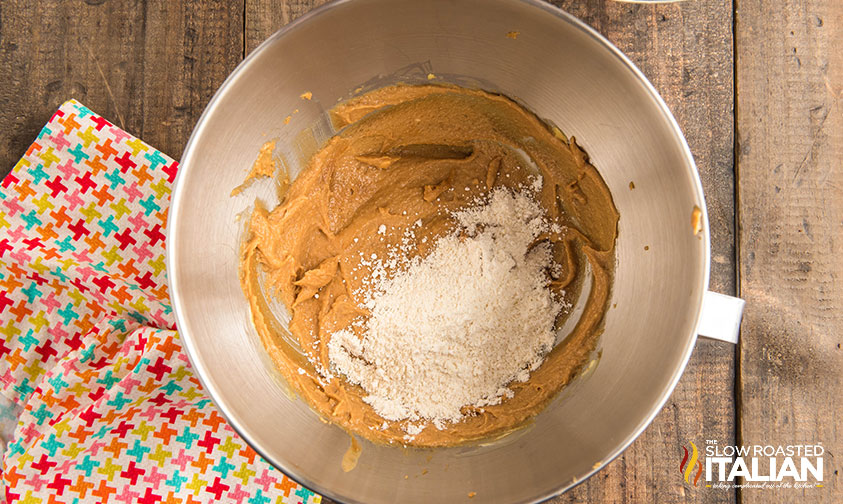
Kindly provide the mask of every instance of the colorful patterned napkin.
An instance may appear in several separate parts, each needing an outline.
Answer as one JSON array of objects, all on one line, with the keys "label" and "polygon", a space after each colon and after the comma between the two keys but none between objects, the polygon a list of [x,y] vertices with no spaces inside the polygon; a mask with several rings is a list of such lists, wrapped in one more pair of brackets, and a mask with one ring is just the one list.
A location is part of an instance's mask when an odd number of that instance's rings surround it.
[{"label": "colorful patterned napkin", "polygon": [[0,447],[3,451],[2,482],[8,502],[46,503],[65,502],[185,503],[218,501],[242,503],[319,503],[321,497],[296,484],[257,455],[229,426],[208,397],[193,373],[176,332],[167,289],[165,263],[165,230],[171,188],[178,164],[73,100],[61,106],[0,187],[0,375]]}]

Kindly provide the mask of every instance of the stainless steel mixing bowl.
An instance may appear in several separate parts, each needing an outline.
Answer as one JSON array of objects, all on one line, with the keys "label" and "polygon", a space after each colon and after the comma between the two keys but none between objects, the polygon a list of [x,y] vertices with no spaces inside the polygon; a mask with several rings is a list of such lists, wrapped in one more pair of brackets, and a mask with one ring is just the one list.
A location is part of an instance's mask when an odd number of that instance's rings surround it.
[{"label": "stainless steel mixing bowl", "polygon": [[[197,374],[229,422],[262,456],[299,482],[334,499],[351,502],[446,502],[467,500],[469,492],[477,492],[471,502],[530,502],[552,497],[588,477],[618,454],[649,424],[673,390],[693,349],[709,273],[709,238],[702,190],[692,157],[675,120],[650,84],[620,52],[596,32],[560,10],[535,0],[354,0],[332,3],[283,28],[252,53],[230,76],[205,110],[186,147],[173,195],[168,234],[170,287],[180,332]],[[440,81],[476,86],[513,96],[582,144],[610,187],[620,214],[616,278],[597,367],[567,389],[526,429],[494,443],[434,450],[415,450],[362,443],[362,454],[354,471],[343,472],[340,462],[349,445],[349,435],[319,420],[302,400],[290,397],[251,326],[248,306],[238,284],[238,249],[248,211],[257,196],[272,206],[277,201],[271,184],[257,185],[234,198],[229,195],[242,182],[264,141],[274,138],[294,177],[320,142],[332,134],[325,112],[362,85],[367,88],[397,82],[426,82],[430,72]],[[690,219],[694,206],[702,209],[703,232],[694,236]],[[309,90],[312,100],[299,97]]]}]

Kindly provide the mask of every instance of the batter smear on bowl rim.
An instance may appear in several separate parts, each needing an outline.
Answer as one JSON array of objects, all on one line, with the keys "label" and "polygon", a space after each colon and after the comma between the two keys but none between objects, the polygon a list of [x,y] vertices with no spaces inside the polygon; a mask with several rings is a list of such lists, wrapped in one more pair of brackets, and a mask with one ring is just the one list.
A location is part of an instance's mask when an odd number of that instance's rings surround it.
[{"label": "batter smear on bowl rim", "polygon": [[[573,138],[569,140],[508,97],[459,87],[397,85],[376,90],[339,105],[330,113],[338,132],[313,157],[275,209],[268,210],[257,204],[249,223],[249,235],[241,250],[241,284],[251,306],[253,322],[267,350],[293,389],[327,420],[373,441],[420,446],[447,446],[503,434],[525,424],[587,363],[602,328],[613,277],[618,214],[604,181]],[[581,294],[588,300],[569,334],[557,334]],[[288,324],[275,319],[268,306],[273,299],[282,302],[291,316]]]}]

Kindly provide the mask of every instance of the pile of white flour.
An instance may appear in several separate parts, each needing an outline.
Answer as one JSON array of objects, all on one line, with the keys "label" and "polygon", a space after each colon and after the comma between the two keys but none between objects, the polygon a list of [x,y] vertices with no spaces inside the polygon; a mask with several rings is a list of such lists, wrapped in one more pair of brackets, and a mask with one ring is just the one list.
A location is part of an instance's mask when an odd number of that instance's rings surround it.
[{"label": "pile of white flour", "polygon": [[[539,179],[535,185],[515,192],[500,187],[468,209],[452,214],[457,225],[452,233],[438,239],[430,255],[408,261],[390,278],[384,269],[396,261],[375,261],[373,291],[363,303],[372,316],[358,322],[363,331],[362,340],[349,329],[333,334],[328,346],[331,365],[349,381],[360,385],[368,395],[364,398],[384,419],[431,422],[440,430],[448,422],[458,422],[464,415],[464,407],[483,408],[513,394],[506,386],[513,381],[526,381],[530,373],[539,367],[555,342],[554,321],[564,306],[549,290],[550,272],[556,273],[549,244],[536,241],[541,233],[559,229],[549,223],[534,194],[541,183]],[[422,423],[410,426],[409,434],[417,434]]]}]

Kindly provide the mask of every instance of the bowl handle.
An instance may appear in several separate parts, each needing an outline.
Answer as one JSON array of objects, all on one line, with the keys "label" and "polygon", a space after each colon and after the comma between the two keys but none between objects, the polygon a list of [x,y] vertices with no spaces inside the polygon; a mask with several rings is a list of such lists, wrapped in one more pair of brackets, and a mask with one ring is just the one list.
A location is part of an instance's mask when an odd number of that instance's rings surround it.
[{"label": "bowl handle", "polygon": [[739,335],[739,330],[745,303],[744,299],[707,291],[703,298],[702,309],[696,332],[700,336],[716,340],[737,344]]}]

